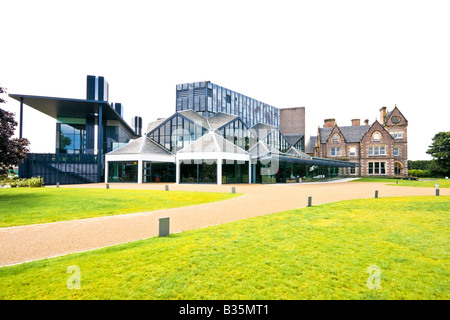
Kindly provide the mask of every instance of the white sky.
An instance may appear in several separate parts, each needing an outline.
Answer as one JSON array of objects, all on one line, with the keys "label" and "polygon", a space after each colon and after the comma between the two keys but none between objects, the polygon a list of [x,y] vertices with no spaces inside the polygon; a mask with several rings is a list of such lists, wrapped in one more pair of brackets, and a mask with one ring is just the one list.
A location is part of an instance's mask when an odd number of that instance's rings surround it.
[{"label": "white sky", "polygon": [[[306,106],[306,136],[316,135],[325,118],[336,118],[337,125],[351,125],[352,118],[369,119],[371,124],[379,115],[379,109],[385,105],[390,112],[396,103],[409,122],[408,133],[409,160],[431,159],[425,152],[436,132],[449,130],[450,100],[450,1],[360,1],[283,1],[249,1],[243,0],[211,1],[132,1],[41,1],[1,1],[0,85],[7,87],[10,93],[84,99],[86,95],[86,75],[104,76],[110,85],[110,102],[121,102],[124,107],[124,118],[130,123],[132,116],[143,116],[144,132],[148,122],[175,113],[175,84],[198,81],[209,81],[280,108]],[[55,152],[55,120],[25,106],[24,123],[24,137],[31,139],[31,152]],[[9,97],[9,102],[0,107],[18,113],[20,104]]]}]

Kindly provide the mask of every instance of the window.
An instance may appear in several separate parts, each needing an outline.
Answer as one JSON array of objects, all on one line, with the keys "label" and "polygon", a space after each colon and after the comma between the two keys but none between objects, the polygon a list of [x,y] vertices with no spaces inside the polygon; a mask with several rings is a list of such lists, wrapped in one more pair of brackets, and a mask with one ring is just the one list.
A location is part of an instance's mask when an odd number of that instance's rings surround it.
[{"label": "window", "polygon": [[350,156],[353,157],[351,156],[356,156],[356,147],[350,147],[349,152]]},{"label": "window", "polygon": [[392,137],[396,140],[400,140],[403,139],[403,132],[399,131],[401,132],[392,132],[390,133]]},{"label": "window", "polygon": [[333,143],[335,143],[335,144],[339,143],[339,135],[337,134],[336,133],[333,137]]},{"label": "window", "polygon": [[351,175],[355,175],[356,173],[356,168],[355,167],[351,167],[350,169],[350,173]]},{"label": "window", "polygon": [[368,149],[368,154],[369,156],[373,156],[386,155],[386,147],[384,146],[370,146]]},{"label": "window", "polygon": [[373,141],[380,141],[380,133],[377,132],[373,134]]},{"label": "window", "polygon": [[399,156],[399,147],[394,147],[393,150],[393,155],[395,156]]},{"label": "window", "polygon": [[369,175],[384,175],[385,173],[385,162],[369,162]]},{"label": "window", "polygon": [[341,148],[339,147],[335,147],[337,148],[331,148],[331,156],[341,156]]}]

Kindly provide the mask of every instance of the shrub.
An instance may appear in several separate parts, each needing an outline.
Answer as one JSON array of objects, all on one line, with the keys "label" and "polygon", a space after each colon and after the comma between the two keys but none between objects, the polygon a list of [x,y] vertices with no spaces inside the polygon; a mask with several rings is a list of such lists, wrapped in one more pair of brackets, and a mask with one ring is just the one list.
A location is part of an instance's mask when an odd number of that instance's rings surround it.
[{"label": "shrub", "polygon": [[30,186],[29,181],[28,179],[18,179],[17,182],[17,187],[28,187]]},{"label": "shrub", "polygon": [[33,177],[29,179],[29,186],[32,187],[43,187],[44,185],[44,179],[39,176],[37,177]]},{"label": "shrub", "polygon": [[17,177],[10,178],[6,178],[1,180],[0,183],[2,187],[6,185],[8,185],[13,188],[14,187],[43,187],[44,185],[44,179],[39,176],[37,177],[33,177],[29,179],[20,179]]}]

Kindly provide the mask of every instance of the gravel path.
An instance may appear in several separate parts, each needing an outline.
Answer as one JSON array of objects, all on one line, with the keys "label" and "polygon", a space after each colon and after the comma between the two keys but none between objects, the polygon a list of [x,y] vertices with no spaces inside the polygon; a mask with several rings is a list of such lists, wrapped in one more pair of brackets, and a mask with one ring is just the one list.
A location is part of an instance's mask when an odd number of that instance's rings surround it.
[{"label": "gravel path", "polygon": [[[232,186],[236,186],[236,192],[244,194],[238,198],[195,206],[112,216],[18,227],[0,228],[0,266],[10,265],[19,263],[94,249],[156,236],[158,235],[158,218],[163,217],[170,217],[170,232],[174,233],[229,222],[306,206],[308,196],[312,196],[312,205],[348,199],[373,198],[375,189],[379,191],[379,197],[426,195],[434,195],[434,188],[424,188],[389,186],[379,183],[333,182],[335,183],[258,185],[206,185],[170,184],[169,190],[231,192]],[[145,189],[164,190],[164,184],[110,184],[110,188],[119,189]],[[69,187],[90,188],[105,188],[105,184],[91,184],[87,185],[73,185]],[[440,189],[440,195],[450,195],[450,189]]]}]

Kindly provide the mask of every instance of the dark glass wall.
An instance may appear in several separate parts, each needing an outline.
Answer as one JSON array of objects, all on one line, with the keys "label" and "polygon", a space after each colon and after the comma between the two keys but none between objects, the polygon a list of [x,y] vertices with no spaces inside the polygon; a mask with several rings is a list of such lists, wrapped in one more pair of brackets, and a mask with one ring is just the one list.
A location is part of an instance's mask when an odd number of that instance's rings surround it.
[{"label": "dark glass wall", "polygon": [[98,181],[98,175],[97,156],[89,154],[36,154],[30,153],[19,168],[21,178],[28,178],[40,176],[44,179],[45,185],[53,185],[57,183],[62,184],[70,184],[93,183]]},{"label": "dark glass wall", "polygon": [[293,146],[295,148],[299,150],[300,151],[305,152],[305,150],[304,137],[303,137],[299,139],[300,140],[296,142]]},{"label": "dark glass wall", "polygon": [[138,161],[118,161],[116,162],[108,162],[108,182],[138,182]]},{"label": "dark glass wall", "polygon": [[274,130],[266,137],[265,141],[268,145],[280,151],[281,152],[286,152],[289,148],[289,144],[283,136],[280,131],[276,130]]},{"label": "dark glass wall", "polygon": [[333,166],[310,164],[282,161],[278,162],[278,168],[276,174],[268,174],[273,172],[270,170],[271,164],[261,163],[259,160],[256,165],[256,170],[255,174],[256,178],[256,183],[291,183],[300,181],[304,182],[325,181],[331,179],[345,176],[347,171],[346,169]]},{"label": "dark glass wall", "polygon": [[228,160],[223,162],[222,169],[222,183],[226,184],[227,183],[249,183],[249,163],[247,162],[243,163],[242,161],[235,161],[237,160],[231,161]]},{"label": "dark glass wall", "polygon": [[142,180],[144,183],[155,182],[175,182],[175,164],[168,162],[157,162],[143,161],[143,176]]},{"label": "dark glass wall", "polygon": [[194,160],[188,163],[185,161],[180,164],[180,181],[183,183],[217,183],[217,165],[214,161],[202,160]]},{"label": "dark glass wall", "polygon": [[57,143],[56,147],[57,149],[57,153],[68,154],[86,154],[86,145],[87,141],[86,136],[86,124],[75,124],[57,123]]}]

